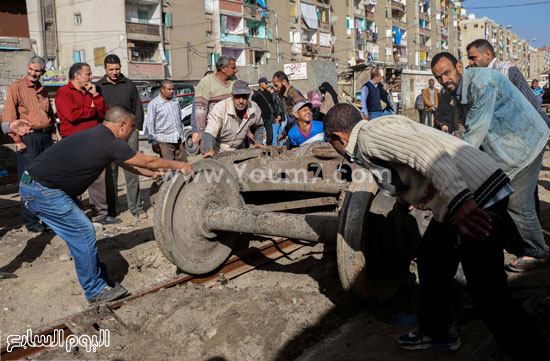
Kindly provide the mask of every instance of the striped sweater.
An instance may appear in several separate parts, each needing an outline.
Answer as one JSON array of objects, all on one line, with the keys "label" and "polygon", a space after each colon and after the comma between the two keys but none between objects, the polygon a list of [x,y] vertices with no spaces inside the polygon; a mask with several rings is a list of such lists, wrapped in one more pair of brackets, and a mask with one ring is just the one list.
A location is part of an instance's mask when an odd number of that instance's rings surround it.
[{"label": "striped sweater", "polygon": [[367,121],[361,121],[353,128],[346,150],[350,156],[358,158],[360,163],[370,170],[382,190],[405,201],[421,210],[431,210],[436,220],[442,222],[448,213],[452,214],[457,208],[470,199],[474,199],[481,208],[509,183],[509,179],[490,156],[455,137],[430,127],[420,124],[400,115],[390,115]]},{"label": "striped sweater", "polygon": [[207,123],[208,112],[219,102],[231,96],[232,88],[234,82],[233,80],[225,84],[218,79],[215,74],[209,74],[201,80],[197,86],[195,97],[195,117],[196,129],[199,134],[202,134],[205,130]]}]

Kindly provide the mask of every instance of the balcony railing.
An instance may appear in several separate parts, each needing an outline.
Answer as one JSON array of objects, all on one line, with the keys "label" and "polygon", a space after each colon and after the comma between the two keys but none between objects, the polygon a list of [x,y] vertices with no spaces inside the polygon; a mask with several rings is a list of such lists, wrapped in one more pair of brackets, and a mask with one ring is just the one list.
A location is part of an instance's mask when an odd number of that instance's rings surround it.
[{"label": "balcony railing", "polygon": [[397,1],[393,0],[391,2],[392,11],[393,10],[398,10],[402,12],[406,11],[405,10],[405,5],[404,5]]},{"label": "balcony railing", "polygon": [[165,75],[164,72],[164,67],[162,63],[154,62],[137,62],[130,61],[128,64],[129,76],[131,79],[142,80],[146,80],[163,79]]},{"label": "balcony railing", "polygon": [[229,34],[222,33],[220,36],[220,41],[223,42],[236,43],[240,44],[244,44],[244,37],[243,35],[239,35]]},{"label": "balcony railing", "polygon": [[423,28],[419,28],[419,33],[423,35],[430,36],[431,34],[431,30],[429,29]]},{"label": "balcony railing", "polygon": [[140,23],[126,22],[126,31],[127,33],[136,34],[153,35],[160,36],[160,26],[157,24],[150,24]]},{"label": "balcony railing", "polygon": [[329,33],[331,32],[331,28],[330,23],[326,22],[319,21],[318,24],[318,29],[320,32],[324,32]]},{"label": "balcony railing", "polygon": [[243,9],[244,13],[244,16],[247,18],[259,20],[262,18],[263,9],[261,7],[253,5],[245,5]]}]

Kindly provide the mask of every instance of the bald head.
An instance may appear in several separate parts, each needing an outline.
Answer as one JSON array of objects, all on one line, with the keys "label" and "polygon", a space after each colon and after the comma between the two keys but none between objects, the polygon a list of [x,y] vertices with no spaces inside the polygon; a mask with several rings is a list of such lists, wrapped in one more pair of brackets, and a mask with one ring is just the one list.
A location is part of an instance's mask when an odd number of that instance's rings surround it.
[{"label": "bald head", "polygon": [[111,123],[118,123],[122,121],[127,120],[134,117],[134,115],[130,112],[124,108],[119,106],[115,106],[110,108],[109,109],[106,113],[105,117],[105,121]]},{"label": "bald head", "polygon": [[162,88],[166,88],[174,84],[169,80],[165,80],[167,79],[160,81],[160,84]]}]

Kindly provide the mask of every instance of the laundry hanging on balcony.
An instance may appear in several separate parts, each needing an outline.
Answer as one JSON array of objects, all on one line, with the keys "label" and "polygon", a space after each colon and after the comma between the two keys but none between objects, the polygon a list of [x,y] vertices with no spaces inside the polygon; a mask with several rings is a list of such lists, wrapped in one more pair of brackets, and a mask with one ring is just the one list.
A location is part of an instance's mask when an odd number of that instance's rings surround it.
[{"label": "laundry hanging on balcony", "polygon": [[402,35],[404,34],[405,30],[402,30],[396,27],[392,27],[392,32],[396,33],[395,34],[394,37],[396,46],[401,44]]},{"label": "laundry hanging on balcony", "polygon": [[304,3],[300,3],[301,7],[302,16],[308,28],[317,30],[318,26],[318,20],[316,11],[315,6],[308,4]]}]

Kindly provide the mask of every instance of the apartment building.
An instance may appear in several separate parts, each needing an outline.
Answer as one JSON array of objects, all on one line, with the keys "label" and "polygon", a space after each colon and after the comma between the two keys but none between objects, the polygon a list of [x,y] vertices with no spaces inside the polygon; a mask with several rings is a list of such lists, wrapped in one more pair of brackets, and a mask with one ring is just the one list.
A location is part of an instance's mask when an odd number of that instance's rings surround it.
[{"label": "apartment building", "polygon": [[543,78],[541,75],[547,76],[550,71],[550,54],[547,46],[537,49],[530,46],[529,59],[529,66],[528,79],[538,79],[539,81]]},{"label": "apartment building", "polygon": [[468,62],[466,48],[468,44],[477,39],[486,39],[492,44],[495,50],[496,57],[500,60],[512,63],[527,77],[529,76],[529,42],[521,38],[510,30],[511,26],[504,26],[497,24],[492,20],[486,17],[480,18],[476,18],[474,14],[469,14],[468,17],[461,21],[459,26],[463,35],[462,48],[462,60],[466,65]]},{"label": "apartment building", "polygon": [[219,55],[228,55],[236,58],[238,66],[264,64],[277,54],[277,46],[274,40],[277,29],[277,15],[273,10],[268,8],[266,0],[204,0],[204,10],[206,14],[206,29],[207,61],[209,68],[213,70],[214,65]]},{"label": "apartment building", "polygon": [[434,54],[441,51],[448,51],[457,52],[460,47],[461,34],[457,27],[461,10],[459,2],[447,0],[436,1],[418,0],[353,0],[351,1],[342,1],[340,6],[335,6],[335,12],[336,16],[345,15],[346,20],[345,35],[340,28],[336,34],[336,53],[340,53],[341,48],[346,48],[348,52],[335,56],[339,62],[346,61],[348,66],[372,63],[387,63],[402,68],[425,70],[429,67],[429,62]]},{"label": "apartment building", "polygon": [[[194,6],[182,0],[174,0],[169,2],[162,0],[111,0],[107,8],[103,0],[76,1],[72,0],[26,0],[29,10],[29,26],[32,38],[36,40],[36,52],[50,61],[53,67],[66,70],[75,62],[89,62],[95,78],[104,75],[103,62],[106,54],[116,54],[122,59],[122,72],[132,80],[141,81],[159,80],[166,78],[185,81],[198,81],[206,69],[206,45],[203,39],[206,26],[203,2],[198,0]],[[186,35],[182,40],[181,33]]]}]

